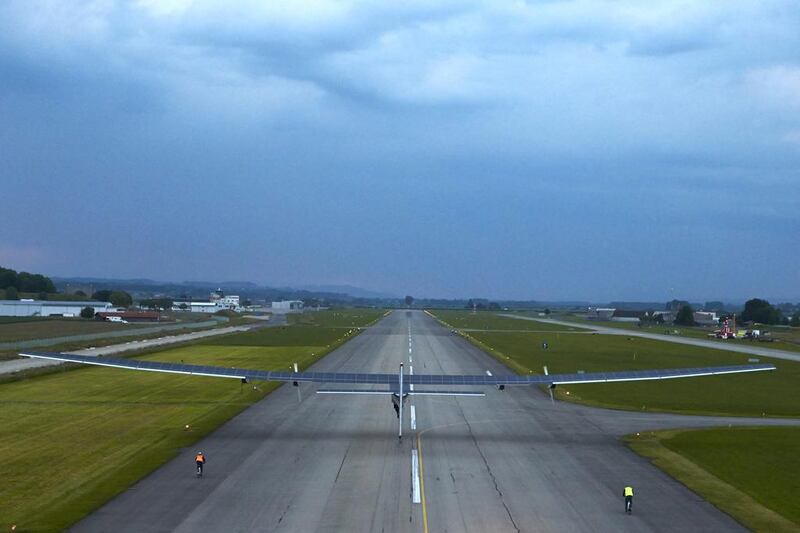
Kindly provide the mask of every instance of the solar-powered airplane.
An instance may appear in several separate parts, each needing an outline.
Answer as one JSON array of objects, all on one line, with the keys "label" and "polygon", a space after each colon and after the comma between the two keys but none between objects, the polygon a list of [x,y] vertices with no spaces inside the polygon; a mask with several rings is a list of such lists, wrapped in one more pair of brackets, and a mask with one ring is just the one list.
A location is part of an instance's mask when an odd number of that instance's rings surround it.
[{"label": "solar-powered airplane", "polygon": [[337,389],[316,391],[324,394],[390,395],[399,420],[398,438],[402,438],[403,422],[403,404],[409,396],[485,396],[483,391],[443,390],[418,390],[413,386],[495,386],[502,391],[506,386],[545,385],[552,391],[557,385],[656,380],[776,370],[773,364],[757,364],[692,368],[627,371],[598,373],[548,374],[546,366],[544,375],[452,375],[406,374],[401,363],[398,374],[363,373],[296,372],[278,371],[257,370],[114,358],[31,351],[19,354],[26,357],[135,370],[236,379],[244,383],[252,381],[273,381],[292,382],[295,387],[301,383],[328,383],[350,385],[386,385],[387,389]]}]

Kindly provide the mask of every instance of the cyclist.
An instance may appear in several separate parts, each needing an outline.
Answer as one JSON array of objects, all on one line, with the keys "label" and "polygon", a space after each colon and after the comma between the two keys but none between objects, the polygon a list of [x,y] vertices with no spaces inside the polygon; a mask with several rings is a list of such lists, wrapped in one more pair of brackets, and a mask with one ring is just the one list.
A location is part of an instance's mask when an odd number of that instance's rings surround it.
[{"label": "cyclist", "polygon": [[197,470],[197,477],[201,477],[203,473],[203,467],[206,461],[204,454],[200,451],[198,451],[195,458]]},{"label": "cyclist", "polygon": [[632,510],[633,488],[630,486],[626,486],[624,489],[625,509],[626,514],[632,514]]}]

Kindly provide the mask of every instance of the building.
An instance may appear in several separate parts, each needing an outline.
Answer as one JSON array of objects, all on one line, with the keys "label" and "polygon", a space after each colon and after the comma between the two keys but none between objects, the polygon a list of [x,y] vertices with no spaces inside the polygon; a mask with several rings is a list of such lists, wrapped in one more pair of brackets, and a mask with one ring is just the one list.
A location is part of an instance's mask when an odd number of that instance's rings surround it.
[{"label": "building", "polygon": [[587,314],[586,319],[589,320],[595,320],[610,321],[612,318],[616,310],[615,308],[594,308],[590,307]]},{"label": "building", "polygon": [[282,313],[297,312],[301,312],[303,309],[303,301],[297,300],[286,300],[282,301],[273,301],[271,305],[273,312]]},{"label": "building", "polygon": [[632,322],[636,323],[640,322],[642,318],[646,318],[650,315],[645,311],[627,310],[615,309],[611,318],[611,321],[618,322]]},{"label": "building", "polygon": [[693,318],[696,324],[703,326],[715,326],[719,325],[719,318],[715,312],[699,311],[693,312]]},{"label": "building", "polygon": [[664,323],[672,323],[676,317],[676,313],[672,311],[666,310],[656,310],[658,311],[653,311],[652,316],[654,320],[658,321],[657,317],[661,317],[660,321]]},{"label": "building", "polygon": [[238,310],[240,306],[240,295],[225,295],[222,289],[218,289],[211,292],[209,297],[209,301],[217,305],[218,309]]},{"label": "building", "polygon": [[81,310],[88,306],[93,308],[95,312],[104,311],[113,311],[117,309],[109,302],[91,301],[58,301],[30,300],[24,299],[22,300],[0,300],[0,316],[15,316],[19,317],[32,316],[46,317],[51,316],[76,317],[80,315]]},{"label": "building", "polygon": [[237,295],[229,295],[227,296],[223,296],[215,302],[217,306],[224,309],[237,310],[240,306],[240,297]]}]

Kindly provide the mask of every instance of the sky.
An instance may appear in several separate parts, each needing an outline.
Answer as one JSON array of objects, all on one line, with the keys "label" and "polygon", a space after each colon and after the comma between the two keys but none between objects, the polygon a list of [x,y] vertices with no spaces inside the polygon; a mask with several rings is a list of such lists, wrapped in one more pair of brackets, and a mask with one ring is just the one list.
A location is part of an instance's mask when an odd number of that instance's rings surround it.
[{"label": "sky", "polygon": [[246,280],[268,285],[345,284],[416,297],[570,300],[770,299],[800,301],[800,4],[793,0],[669,1],[350,1],[302,0],[293,2],[8,0],[0,6],[0,265],[54,276],[145,277],[161,280]]}]

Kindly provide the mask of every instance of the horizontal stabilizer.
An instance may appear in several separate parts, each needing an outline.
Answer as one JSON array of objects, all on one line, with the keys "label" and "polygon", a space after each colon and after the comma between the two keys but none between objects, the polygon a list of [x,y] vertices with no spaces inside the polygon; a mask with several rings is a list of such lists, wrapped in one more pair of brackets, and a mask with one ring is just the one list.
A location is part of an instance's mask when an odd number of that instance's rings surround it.
[{"label": "horizontal stabilizer", "polygon": [[480,391],[461,391],[453,390],[455,391],[439,390],[414,390],[406,393],[411,396],[481,396],[485,396],[485,393]]},{"label": "horizontal stabilizer", "polygon": [[361,395],[391,395],[395,393],[389,390],[377,390],[355,389],[326,389],[324,390],[317,390],[316,393],[319,394],[338,394]]}]

